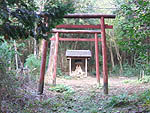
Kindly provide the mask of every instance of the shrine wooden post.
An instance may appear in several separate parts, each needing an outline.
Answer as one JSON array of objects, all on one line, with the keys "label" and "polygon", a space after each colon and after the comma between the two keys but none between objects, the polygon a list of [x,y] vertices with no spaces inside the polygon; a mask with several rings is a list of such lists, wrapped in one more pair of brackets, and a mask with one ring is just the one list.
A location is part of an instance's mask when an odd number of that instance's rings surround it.
[{"label": "shrine wooden post", "polygon": [[54,66],[53,79],[52,84],[55,85],[56,85],[56,81],[57,67],[57,60],[58,52],[59,38],[59,33],[57,32],[55,36],[56,41],[55,44],[55,51],[54,55],[55,53],[54,58]]},{"label": "shrine wooden post", "polygon": [[69,75],[71,75],[72,71],[71,73],[72,68],[71,67],[72,60],[73,59],[69,58]]},{"label": "shrine wooden post", "polygon": [[107,64],[107,56],[106,45],[106,41],[105,26],[104,17],[101,17],[101,36],[102,40],[101,38],[102,42],[102,49],[103,63],[103,82],[104,94],[108,94],[108,79]]},{"label": "shrine wooden post", "polygon": [[99,87],[100,85],[100,80],[99,67],[99,55],[98,42],[98,37],[96,32],[95,35],[95,54],[96,62],[95,60],[96,64],[96,73],[97,83]]},{"label": "shrine wooden post", "polygon": [[38,90],[38,93],[41,94],[43,93],[44,83],[45,67],[46,67],[46,56],[48,43],[45,39],[44,41],[43,44],[43,49],[41,63],[40,74],[40,78]]},{"label": "shrine wooden post", "polygon": [[86,78],[88,74],[87,66],[89,64],[87,62],[88,58],[86,58],[85,61],[85,68]]}]

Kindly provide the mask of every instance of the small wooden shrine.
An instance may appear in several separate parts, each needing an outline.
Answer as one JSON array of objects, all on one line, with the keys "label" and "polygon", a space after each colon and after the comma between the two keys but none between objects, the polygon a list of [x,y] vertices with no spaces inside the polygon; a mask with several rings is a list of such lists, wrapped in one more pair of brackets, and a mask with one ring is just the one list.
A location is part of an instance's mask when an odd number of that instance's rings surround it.
[{"label": "small wooden shrine", "polygon": [[90,50],[67,50],[66,52],[66,56],[69,61],[69,72],[71,76],[73,71],[75,72],[76,71],[80,71],[80,72],[76,74],[82,74],[82,70],[85,74],[86,77],[87,75],[87,66],[88,62],[87,64],[88,59],[90,59],[92,57],[91,52]]}]

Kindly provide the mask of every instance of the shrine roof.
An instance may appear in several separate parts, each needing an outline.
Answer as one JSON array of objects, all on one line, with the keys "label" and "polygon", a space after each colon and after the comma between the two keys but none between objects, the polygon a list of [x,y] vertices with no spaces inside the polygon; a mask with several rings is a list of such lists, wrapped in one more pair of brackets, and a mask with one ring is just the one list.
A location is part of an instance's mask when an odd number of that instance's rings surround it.
[{"label": "shrine roof", "polygon": [[87,58],[92,57],[91,51],[89,50],[67,50],[66,52],[66,56],[69,57],[83,57]]}]

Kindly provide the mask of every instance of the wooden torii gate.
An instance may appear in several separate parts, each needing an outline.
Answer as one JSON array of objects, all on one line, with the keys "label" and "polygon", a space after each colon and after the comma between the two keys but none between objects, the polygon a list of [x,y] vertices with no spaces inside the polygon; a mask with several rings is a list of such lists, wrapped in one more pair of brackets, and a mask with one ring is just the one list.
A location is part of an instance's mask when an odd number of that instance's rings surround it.
[{"label": "wooden torii gate", "polygon": [[[70,14],[63,17],[66,18],[77,18],[88,19],[92,18],[96,19],[100,19],[100,23],[102,24],[94,25],[60,25],[56,26],[57,29],[52,30],[51,34],[52,33],[56,33],[55,37],[54,37],[49,40],[54,40],[56,41],[55,45],[54,62],[53,82],[53,85],[56,85],[56,79],[57,63],[58,49],[59,41],[94,41],[95,43],[95,47],[96,65],[96,76],[98,84],[100,84],[99,64],[99,58],[98,43],[99,41],[102,42],[102,47],[103,65],[103,82],[104,94],[108,94],[108,76],[107,63],[106,40],[106,36],[105,29],[113,29],[113,26],[111,25],[107,25],[104,20],[105,18],[109,18],[111,19],[115,18],[115,15],[110,15],[92,14]],[[45,40],[44,39],[43,49],[41,65],[40,72],[40,76],[39,87],[38,91],[40,95],[41,94],[43,93],[44,83],[45,68],[46,62],[46,57],[48,42]],[[82,33],[89,34],[94,34],[95,36],[95,38],[88,39],[82,38],[63,38],[59,37],[60,32],[61,33],[78,33],[84,34]],[[72,28],[89,29],[87,28],[96,29],[101,29],[101,31],[99,30],[61,30],[57,28]],[[98,38],[98,34],[101,34],[101,38]]]}]

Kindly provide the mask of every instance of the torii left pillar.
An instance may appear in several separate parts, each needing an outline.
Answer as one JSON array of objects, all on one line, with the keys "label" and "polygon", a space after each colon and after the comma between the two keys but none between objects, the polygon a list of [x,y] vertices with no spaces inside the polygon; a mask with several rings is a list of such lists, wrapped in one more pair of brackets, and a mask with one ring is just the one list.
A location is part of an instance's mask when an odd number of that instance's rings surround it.
[{"label": "torii left pillar", "polygon": [[43,40],[43,49],[41,63],[40,74],[40,78],[38,90],[38,94],[42,94],[43,93],[44,83],[45,67],[46,67],[46,58],[47,50],[48,42],[45,40]]}]

